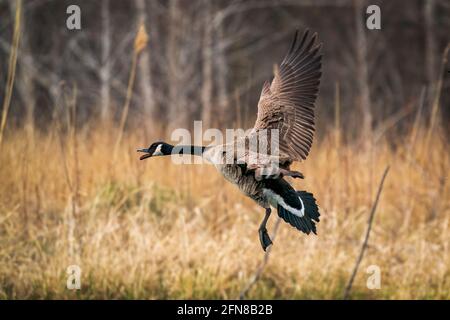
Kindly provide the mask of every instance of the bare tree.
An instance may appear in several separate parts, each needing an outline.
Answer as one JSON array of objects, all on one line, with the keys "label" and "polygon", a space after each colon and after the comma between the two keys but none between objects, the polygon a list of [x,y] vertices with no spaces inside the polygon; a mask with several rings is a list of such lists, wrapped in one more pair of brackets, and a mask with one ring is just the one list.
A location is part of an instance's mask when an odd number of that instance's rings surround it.
[{"label": "bare tree", "polygon": [[193,4],[175,0],[169,1],[169,8],[168,37],[166,50],[167,62],[165,70],[167,76],[169,115],[171,120],[169,126],[172,127],[189,127],[193,115],[197,116],[200,112],[199,107],[201,100],[199,96],[202,76],[201,65],[202,28],[204,25],[201,18],[202,12],[202,2],[197,2]]},{"label": "bare tree", "polygon": [[228,70],[227,59],[225,50],[226,48],[222,41],[224,40],[224,26],[221,22],[217,27],[217,33],[215,47],[215,52],[216,60],[215,58],[216,68],[216,76],[218,96],[218,106],[221,117],[226,124],[230,120],[229,115],[228,89],[228,85],[227,80],[229,75]]},{"label": "bare tree", "polygon": [[363,19],[363,8],[366,8],[366,0],[354,0],[354,9],[356,28],[356,57],[357,63],[356,68],[359,99],[359,104],[362,114],[362,137],[370,137],[372,132],[372,115],[370,93],[368,73],[367,52],[367,40],[365,30],[365,22]]},{"label": "bare tree", "polygon": [[101,117],[104,121],[110,114],[110,109],[111,99],[110,95],[111,83],[111,62],[110,58],[111,50],[111,33],[110,10],[110,0],[105,0],[101,2],[102,31],[101,38],[101,64],[99,72],[101,85],[100,83],[101,111]]},{"label": "bare tree", "polygon": [[426,0],[424,4],[424,12],[425,42],[425,71],[427,82],[431,85],[436,79],[436,48],[434,27],[435,11],[435,0]]},{"label": "bare tree", "polygon": [[[21,24],[22,33],[20,41],[20,45],[21,55],[19,55],[18,66],[18,75],[17,88],[20,94],[20,96],[24,104],[25,112],[25,125],[26,131],[30,134],[32,134],[34,130],[34,116],[36,101],[34,83],[34,79],[36,75],[33,68],[27,68],[23,57],[29,57],[31,65],[35,62],[31,52],[29,35],[31,30],[28,30],[27,25],[27,20],[24,19],[22,11]],[[15,11],[15,1],[11,1],[11,9]]]},{"label": "bare tree", "polygon": [[181,102],[179,98],[180,97],[178,88],[179,86],[177,74],[177,71],[179,67],[177,57],[178,49],[177,45],[178,39],[178,27],[176,23],[177,19],[182,19],[180,16],[179,0],[170,0],[168,5],[169,9],[169,21],[168,28],[167,53],[168,69],[167,80],[169,88],[168,89],[168,95],[169,111],[171,119],[174,119],[172,123],[175,127],[183,123],[182,115],[182,111],[180,107]]},{"label": "bare tree", "polygon": [[213,88],[213,31],[212,24],[210,23],[212,15],[211,1],[207,0],[204,0],[204,32],[203,36],[202,59],[202,87],[201,92],[202,108],[202,119],[205,127],[210,127],[211,125],[212,94]]}]

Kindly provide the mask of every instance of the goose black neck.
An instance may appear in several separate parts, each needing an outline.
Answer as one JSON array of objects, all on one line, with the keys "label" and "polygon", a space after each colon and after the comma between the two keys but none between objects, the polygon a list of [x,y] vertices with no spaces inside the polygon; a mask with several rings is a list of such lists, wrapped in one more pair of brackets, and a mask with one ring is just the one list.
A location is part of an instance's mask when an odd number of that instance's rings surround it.
[{"label": "goose black neck", "polygon": [[207,148],[203,146],[185,145],[178,145],[173,147],[171,151],[172,154],[187,154],[199,156],[202,156],[204,152],[206,149]]}]

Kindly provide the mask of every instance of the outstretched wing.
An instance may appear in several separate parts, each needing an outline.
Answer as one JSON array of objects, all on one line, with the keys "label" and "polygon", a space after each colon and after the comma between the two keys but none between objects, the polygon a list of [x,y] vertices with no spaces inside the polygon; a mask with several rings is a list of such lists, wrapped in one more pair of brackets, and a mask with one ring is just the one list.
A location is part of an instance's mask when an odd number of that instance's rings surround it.
[{"label": "outstretched wing", "polygon": [[264,84],[258,106],[258,113],[256,122],[254,126],[254,132],[266,129],[279,129],[279,152],[288,156],[293,160],[306,159],[311,147],[315,128],[314,117],[314,105],[318,92],[321,74],[321,44],[316,44],[317,34],[310,36],[308,29],[301,37],[297,31],[289,51],[279,67],[274,70],[275,75],[270,85],[268,81]]}]

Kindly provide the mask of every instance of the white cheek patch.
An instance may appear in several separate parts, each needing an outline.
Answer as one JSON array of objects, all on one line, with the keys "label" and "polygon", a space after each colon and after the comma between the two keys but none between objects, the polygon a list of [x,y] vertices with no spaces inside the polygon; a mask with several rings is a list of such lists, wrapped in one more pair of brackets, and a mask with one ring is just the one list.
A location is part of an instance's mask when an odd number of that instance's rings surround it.
[{"label": "white cheek patch", "polygon": [[163,155],[162,151],[161,150],[162,144],[159,144],[156,149],[153,153],[152,156],[159,156]]}]

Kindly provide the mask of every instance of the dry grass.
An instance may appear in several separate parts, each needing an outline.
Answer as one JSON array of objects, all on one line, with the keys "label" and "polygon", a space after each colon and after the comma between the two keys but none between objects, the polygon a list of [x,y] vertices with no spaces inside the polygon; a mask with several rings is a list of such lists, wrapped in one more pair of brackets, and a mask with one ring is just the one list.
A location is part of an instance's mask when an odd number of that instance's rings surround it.
[{"label": "dry grass", "polygon": [[[21,129],[12,130],[6,135],[0,158],[0,298],[236,298],[262,257],[257,230],[263,211],[221,178],[212,167],[195,165],[175,165],[163,158],[139,161],[134,149],[151,142],[139,134],[125,133],[115,163],[111,159],[117,128],[58,131],[54,125],[47,134],[37,133],[31,138]],[[269,262],[260,280],[249,293],[248,298],[341,298],[360,247],[374,193],[384,167],[389,163],[391,167],[378,208],[368,248],[355,282],[351,298],[385,299],[424,298],[450,299],[449,249],[450,185],[448,178],[450,163],[448,144],[436,129],[432,134],[433,145],[425,145],[426,130],[415,130],[413,139],[407,137],[394,148],[382,140],[369,151],[363,152],[357,145],[347,145],[337,149],[335,136],[331,134],[314,145],[312,155],[298,168],[307,175],[305,180],[295,182],[298,189],[305,189],[314,193],[321,207],[322,220],[318,227],[318,236],[305,236],[283,223],[281,227]],[[66,267],[76,263],[82,268],[81,291],[66,290]],[[373,264],[381,266],[381,290],[366,289],[366,267]],[[273,216],[269,228],[276,222]]]}]

